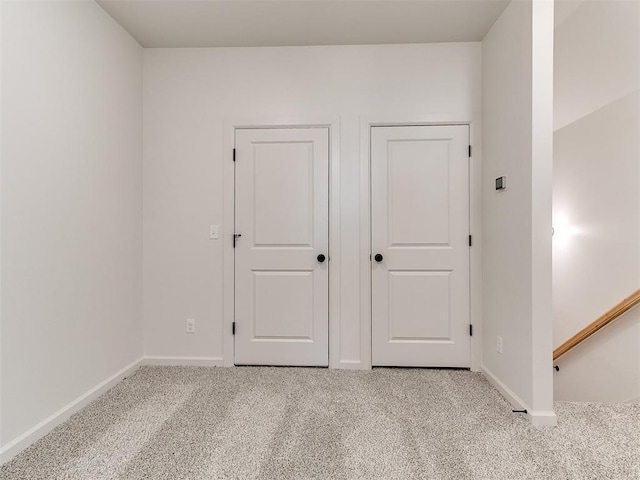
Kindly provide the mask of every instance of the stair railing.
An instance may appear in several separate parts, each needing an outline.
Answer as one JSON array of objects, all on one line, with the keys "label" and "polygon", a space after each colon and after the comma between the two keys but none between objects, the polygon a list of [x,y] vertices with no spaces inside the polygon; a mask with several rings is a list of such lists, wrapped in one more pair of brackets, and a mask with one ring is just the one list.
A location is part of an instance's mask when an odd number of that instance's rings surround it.
[{"label": "stair railing", "polygon": [[640,290],[638,290],[626,298],[607,312],[555,349],[553,353],[553,360],[555,360],[569,351],[581,343],[595,333],[640,303]]}]

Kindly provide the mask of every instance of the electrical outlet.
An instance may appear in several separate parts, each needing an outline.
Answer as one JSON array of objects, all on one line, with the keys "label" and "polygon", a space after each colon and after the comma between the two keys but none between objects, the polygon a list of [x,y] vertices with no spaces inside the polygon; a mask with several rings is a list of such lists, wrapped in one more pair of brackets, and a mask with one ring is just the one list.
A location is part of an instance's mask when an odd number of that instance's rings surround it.
[{"label": "electrical outlet", "polygon": [[186,322],[186,333],[195,333],[195,319],[187,319]]},{"label": "electrical outlet", "polygon": [[501,336],[497,336],[496,347],[497,352],[501,354],[503,353],[503,340]]}]

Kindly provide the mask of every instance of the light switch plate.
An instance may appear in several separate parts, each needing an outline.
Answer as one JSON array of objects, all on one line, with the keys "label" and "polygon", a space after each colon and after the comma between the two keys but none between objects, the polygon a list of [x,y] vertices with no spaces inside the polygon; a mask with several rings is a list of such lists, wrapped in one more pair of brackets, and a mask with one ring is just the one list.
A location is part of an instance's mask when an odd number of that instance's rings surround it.
[{"label": "light switch plate", "polygon": [[218,225],[210,225],[210,239],[218,239],[219,237],[218,229]]}]

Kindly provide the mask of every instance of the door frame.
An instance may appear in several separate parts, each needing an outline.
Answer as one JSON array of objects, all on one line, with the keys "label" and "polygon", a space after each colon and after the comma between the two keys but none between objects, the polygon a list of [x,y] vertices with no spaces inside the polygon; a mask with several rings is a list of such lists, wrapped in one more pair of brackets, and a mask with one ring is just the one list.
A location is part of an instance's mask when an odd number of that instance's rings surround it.
[{"label": "door frame", "polygon": [[224,120],[223,148],[222,156],[223,160],[223,227],[220,232],[223,243],[223,266],[222,270],[223,298],[222,313],[223,317],[222,348],[223,366],[234,367],[235,347],[232,329],[235,312],[235,273],[233,239],[235,220],[235,167],[233,159],[233,151],[235,147],[235,132],[239,129],[327,128],[329,135],[329,300],[329,336],[328,340],[329,350],[329,368],[337,368],[339,364],[340,275],[340,118],[332,117],[277,117],[279,118],[230,119]]},{"label": "door frame", "polygon": [[360,279],[361,283],[360,296],[361,368],[372,368],[372,302],[371,244],[371,127],[398,126],[430,126],[467,125],[469,129],[469,143],[472,147],[472,154],[469,160],[469,232],[473,237],[473,243],[470,249],[469,267],[470,293],[470,322],[473,326],[473,334],[471,338],[471,371],[480,371],[482,356],[482,155],[480,114],[458,114],[390,115],[366,116],[360,117],[360,249],[361,259]]}]

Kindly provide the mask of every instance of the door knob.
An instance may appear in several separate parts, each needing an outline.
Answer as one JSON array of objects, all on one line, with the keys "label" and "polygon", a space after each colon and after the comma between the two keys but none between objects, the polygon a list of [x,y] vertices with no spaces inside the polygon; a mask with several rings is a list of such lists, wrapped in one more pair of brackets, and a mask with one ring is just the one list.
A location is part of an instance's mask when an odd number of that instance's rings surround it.
[{"label": "door knob", "polygon": [[326,259],[325,255],[323,254],[319,254],[317,257],[317,259],[319,263],[323,263]]},{"label": "door knob", "polygon": [[375,261],[379,263],[383,261],[383,255],[381,254],[376,254],[374,257]]}]

